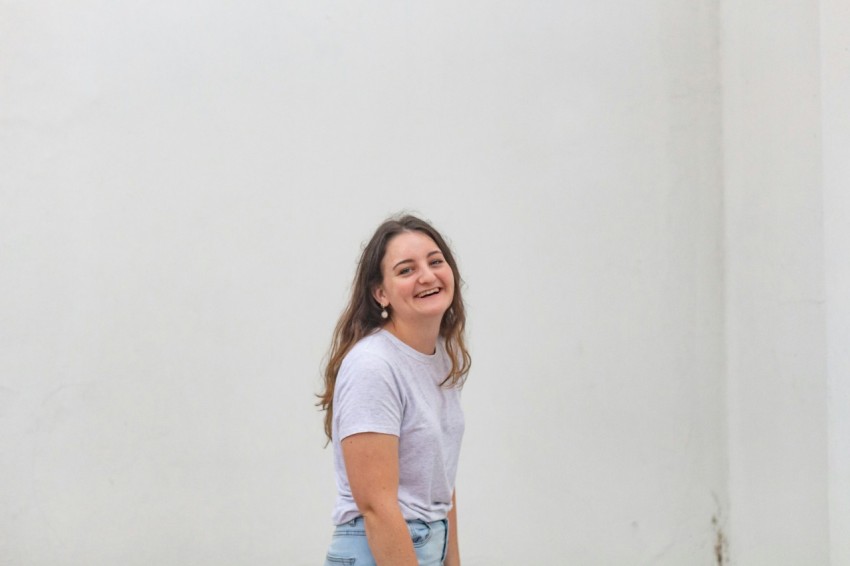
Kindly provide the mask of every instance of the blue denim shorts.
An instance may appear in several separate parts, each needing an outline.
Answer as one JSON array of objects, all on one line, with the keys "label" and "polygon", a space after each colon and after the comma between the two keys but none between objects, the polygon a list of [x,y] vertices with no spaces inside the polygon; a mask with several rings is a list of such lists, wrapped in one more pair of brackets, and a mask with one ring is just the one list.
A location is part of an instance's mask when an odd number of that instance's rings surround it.
[{"label": "blue denim shorts", "polygon": [[[364,520],[361,516],[353,520],[336,527],[331,544],[326,557],[325,566],[375,566],[375,561],[367,543]],[[419,566],[441,566],[445,560],[448,538],[448,527],[446,519],[429,523],[419,520],[408,521],[407,524],[418,560]]]}]

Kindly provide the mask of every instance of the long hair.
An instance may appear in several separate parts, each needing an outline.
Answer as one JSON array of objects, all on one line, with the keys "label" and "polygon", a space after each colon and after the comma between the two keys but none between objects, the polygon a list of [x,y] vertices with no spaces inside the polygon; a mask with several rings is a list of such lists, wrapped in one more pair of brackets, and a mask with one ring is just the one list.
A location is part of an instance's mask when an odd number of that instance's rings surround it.
[{"label": "long hair", "polygon": [[332,437],[333,401],[336,379],[344,357],[359,340],[380,328],[385,321],[381,316],[382,309],[373,296],[373,290],[383,282],[381,266],[389,241],[398,234],[405,232],[421,232],[428,236],[436,243],[453,272],[454,292],[452,303],[443,316],[440,327],[440,335],[445,341],[446,350],[451,362],[451,369],[441,385],[450,387],[463,385],[471,365],[471,358],[465,345],[465,312],[461,289],[462,282],[457,265],[449,247],[437,230],[427,222],[411,215],[404,215],[396,218],[390,218],[380,225],[363,251],[359,261],[352,287],[351,297],[335,328],[324,374],[324,389],[316,404],[325,411],[324,430],[329,441]]}]

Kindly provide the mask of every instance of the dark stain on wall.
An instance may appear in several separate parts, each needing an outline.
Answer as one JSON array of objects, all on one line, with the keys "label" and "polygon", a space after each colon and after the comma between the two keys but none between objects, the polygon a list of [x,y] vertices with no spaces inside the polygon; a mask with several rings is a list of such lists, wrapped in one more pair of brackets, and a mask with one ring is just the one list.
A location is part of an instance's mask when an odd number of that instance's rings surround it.
[{"label": "dark stain on wall", "polygon": [[728,562],[728,541],[721,525],[718,519],[717,515],[713,515],[711,521],[713,529],[715,533],[714,552],[717,566],[725,566]]}]

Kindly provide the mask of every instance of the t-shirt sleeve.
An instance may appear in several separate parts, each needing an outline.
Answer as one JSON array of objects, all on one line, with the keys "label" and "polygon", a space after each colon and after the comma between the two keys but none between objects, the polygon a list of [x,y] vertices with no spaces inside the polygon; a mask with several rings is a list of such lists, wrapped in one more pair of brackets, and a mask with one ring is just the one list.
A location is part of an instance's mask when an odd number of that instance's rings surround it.
[{"label": "t-shirt sleeve", "polygon": [[397,383],[388,363],[380,358],[369,356],[358,356],[352,359],[346,358],[343,363],[338,374],[335,388],[334,407],[334,424],[339,441],[354,434],[366,432],[375,432],[399,436],[403,412],[403,399]]}]

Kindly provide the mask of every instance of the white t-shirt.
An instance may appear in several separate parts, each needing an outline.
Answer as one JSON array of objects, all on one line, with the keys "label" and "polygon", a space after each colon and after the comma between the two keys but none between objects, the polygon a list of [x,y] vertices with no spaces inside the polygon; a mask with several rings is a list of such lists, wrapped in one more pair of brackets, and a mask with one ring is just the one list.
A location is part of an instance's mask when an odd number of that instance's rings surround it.
[{"label": "white t-shirt", "polygon": [[460,388],[439,385],[446,379],[451,365],[443,343],[439,341],[435,355],[425,355],[407,345],[386,330],[380,330],[359,341],[344,358],[337,377],[334,395],[332,437],[338,494],[332,517],[336,526],[360,516],[351,492],[339,441],[350,435],[366,432],[391,434],[399,437],[399,478],[398,501],[405,520],[419,519],[430,522],[445,518],[451,507],[464,422],[460,401]]}]

